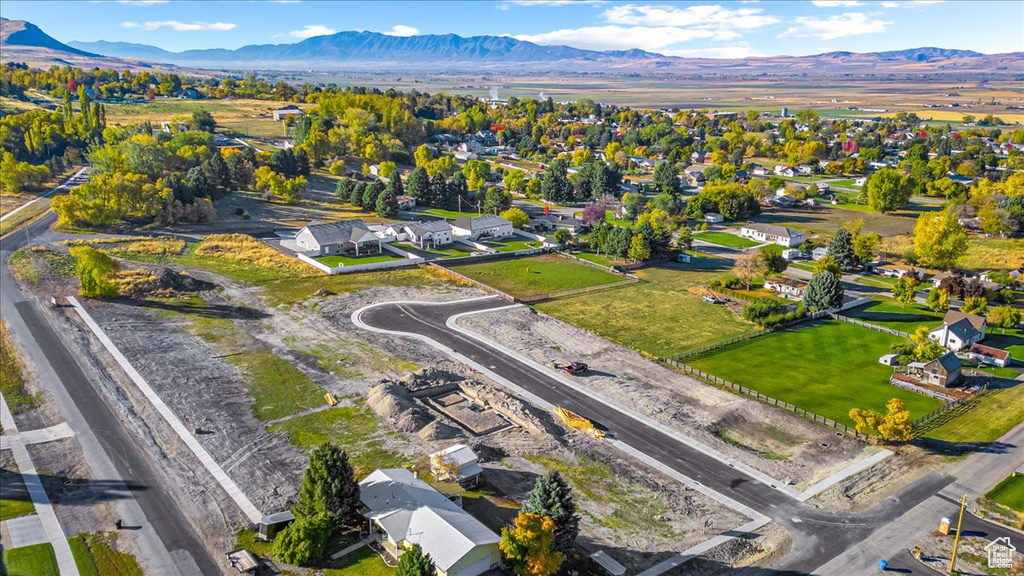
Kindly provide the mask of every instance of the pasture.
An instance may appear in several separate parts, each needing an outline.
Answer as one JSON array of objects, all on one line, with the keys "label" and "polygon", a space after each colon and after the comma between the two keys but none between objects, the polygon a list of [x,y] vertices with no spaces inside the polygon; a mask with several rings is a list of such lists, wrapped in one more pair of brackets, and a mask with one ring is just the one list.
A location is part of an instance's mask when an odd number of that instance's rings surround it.
[{"label": "pasture", "polygon": [[542,255],[533,257],[451,266],[452,270],[519,298],[528,299],[549,293],[608,284],[622,280],[620,276],[568,260],[558,255]]}]

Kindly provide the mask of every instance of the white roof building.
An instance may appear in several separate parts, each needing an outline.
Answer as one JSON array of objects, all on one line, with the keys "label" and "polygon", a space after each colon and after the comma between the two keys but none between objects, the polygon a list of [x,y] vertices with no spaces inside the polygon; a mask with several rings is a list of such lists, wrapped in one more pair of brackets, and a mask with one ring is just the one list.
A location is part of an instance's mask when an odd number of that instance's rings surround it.
[{"label": "white roof building", "polygon": [[457,444],[430,455],[431,471],[440,480],[452,480],[461,484],[475,484],[484,469],[479,465],[477,455],[466,444]]}]

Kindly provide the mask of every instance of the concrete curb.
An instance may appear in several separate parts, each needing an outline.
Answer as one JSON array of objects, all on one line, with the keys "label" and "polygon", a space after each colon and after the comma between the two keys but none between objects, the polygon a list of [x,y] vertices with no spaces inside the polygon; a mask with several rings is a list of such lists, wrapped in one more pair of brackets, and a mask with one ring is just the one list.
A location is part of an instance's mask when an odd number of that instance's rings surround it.
[{"label": "concrete curb", "polygon": [[251,523],[258,524],[262,518],[262,514],[208,452],[198,441],[179,419],[127,360],[83,307],[74,297],[67,297],[68,301],[93,333],[170,426],[239,507]]}]

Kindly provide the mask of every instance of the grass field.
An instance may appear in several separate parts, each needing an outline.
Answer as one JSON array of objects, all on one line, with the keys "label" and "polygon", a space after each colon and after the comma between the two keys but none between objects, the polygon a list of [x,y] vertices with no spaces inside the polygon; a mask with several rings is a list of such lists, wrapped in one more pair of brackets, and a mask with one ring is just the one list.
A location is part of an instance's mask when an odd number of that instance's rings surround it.
[{"label": "grass field", "polygon": [[963,414],[927,432],[924,438],[946,443],[954,443],[967,446],[977,446],[995,441],[1024,420],[1024,385],[1019,384],[1012,387],[992,390],[978,398],[975,406]]},{"label": "grass field", "polygon": [[576,263],[557,255],[541,255],[541,256],[453,266],[452,270],[520,298],[528,298],[543,294],[611,283],[622,280],[620,276],[591,267]]},{"label": "grass field", "polygon": [[1015,472],[986,494],[987,498],[1012,509],[1020,513],[1024,513],[1024,474]]},{"label": "grass field", "polygon": [[876,297],[877,302],[858,307],[843,313],[845,316],[912,334],[918,326],[927,325],[930,329],[941,324],[945,313],[935,312],[922,305],[914,304],[903,307],[891,298],[881,297]]},{"label": "grass field", "polygon": [[739,319],[726,307],[703,302],[702,297],[687,290],[727,276],[729,270],[719,271],[685,269],[674,264],[636,270],[635,274],[645,282],[607,291],[582,295],[541,304],[536,307],[545,313],[598,334],[622,345],[659,357],[671,357],[686,351],[755,332],[756,326]]},{"label": "grass field", "polygon": [[426,209],[417,209],[414,213],[420,213],[431,216],[452,220],[456,219],[462,216],[476,217],[482,215],[475,211],[466,211],[460,212],[456,210],[446,210],[438,208],[428,208]]},{"label": "grass field", "polygon": [[335,267],[342,265],[347,266],[351,266],[398,260],[404,260],[404,258],[395,254],[388,252],[384,252],[367,256],[351,257],[339,255],[327,255],[315,257],[316,260],[328,266]]},{"label": "grass field", "polygon": [[467,245],[454,242],[440,247],[429,247],[425,249],[420,249],[419,247],[407,242],[403,242],[394,244],[397,248],[415,253],[421,253],[444,257],[457,257],[468,256],[477,251]]},{"label": "grass field", "polygon": [[[108,125],[135,124],[150,121],[158,128],[161,122],[168,121],[175,116],[190,116],[195,110],[205,110],[211,113],[219,126],[251,136],[266,138],[280,138],[285,136],[284,122],[274,122],[269,115],[270,111],[283,105],[281,102],[239,99],[229,101],[208,99],[202,100],[194,100],[170,98],[159,98],[153,101],[123,104],[105,104]],[[267,117],[260,116],[267,113]]]},{"label": "grass field", "polygon": [[6,567],[6,574],[10,576],[60,576],[54,552],[51,544],[47,543],[36,544],[36,545],[7,549],[3,550],[3,562]]},{"label": "grass field", "polygon": [[39,398],[26,391],[24,377],[24,367],[10,338],[10,334],[4,324],[0,321],[0,389],[12,413],[17,414],[30,410],[38,404]]},{"label": "grass field", "polygon": [[[968,239],[968,249],[963,259],[958,262],[958,268],[974,271],[984,271],[996,269],[1011,270],[1024,266],[1024,238],[987,238],[971,235]],[[883,243],[882,248],[887,254],[899,259],[905,251],[913,246],[912,238],[908,235],[901,235],[886,239]]]},{"label": "grass field", "polygon": [[759,245],[759,243],[747,238],[724,232],[704,232],[694,236],[694,239],[722,246],[736,248],[747,248]]},{"label": "grass field", "polygon": [[19,228],[23,224],[30,221],[49,210],[51,202],[48,197],[22,209],[19,212],[0,222],[0,237],[4,236]]},{"label": "grass field", "polygon": [[605,254],[598,254],[591,252],[580,252],[573,255],[581,259],[604,266],[611,267],[618,265],[625,264],[624,260]]},{"label": "grass field", "polygon": [[117,537],[116,533],[101,533],[99,534],[82,534],[68,540],[77,567],[81,576],[144,576],[144,572],[136,559],[133,555],[115,550],[111,545]]},{"label": "grass field", "polygon": [[370,272],[355,274],[326,276],[318,273],[316,277],[303,277],[267,282],[262,285],[262,294],[271,306],[291,305],[312,297],[317,290],[324,289],[336,293],[346,293],[383,286],[409,286],[418,288],[448,284],[448,280],[442,278],[429,269],[410,269]]},{"label": "grass field", "polygon": [[390,576],[395,574],[396,570],[388,566],[374,550],[364,547],[349,554],[340,560],[341,568],[329,568],[323,570],[324,576]]},{"label": "grass field", "polygon": [[891,369],[878,363],[878,358],[889,351],[890,345],[899,339],[886,333],[834,320],[828,320],[770,334],[726,347],[689,362],[693,367],[847,425],[853,424],[848,415],[851,408],[860,408],[884,411],[887,400],[898,398],[904,401],[913,418],[924,416],[942,405],[941,401],[888,385]]},{"label": "grass field", "polygon": [[481,241],[481,243],[500,252],[513,252],[537,248],[541,247],[541,242],[534,240],[527,240],[517,236],[513,236],[502,239]]}]

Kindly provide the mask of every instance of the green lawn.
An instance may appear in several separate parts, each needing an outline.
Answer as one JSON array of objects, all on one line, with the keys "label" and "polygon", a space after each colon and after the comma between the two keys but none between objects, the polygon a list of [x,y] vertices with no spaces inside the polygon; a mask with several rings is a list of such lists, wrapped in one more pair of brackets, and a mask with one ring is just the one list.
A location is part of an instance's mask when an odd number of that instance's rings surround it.
[{"label": "green lawn", "polygon": [[117,539],[117,533],[102,533],[98,534],[82,534],[68,540],[72,553],[81,576],[144,576],[144,572],[136,559],[133,555],[115,550],[112,546],[113,541]]},{"label": "green lawn", "polygon": [[734,234],[723,232],[704,232],[693,236],[694,239],[722,246],[736,248],[747,248],[757,246],[761,243]]},{"label": "green lawn", "polygon": [[625,261],[606,254],[598,254],[591,252],[581,252],[573,255],[579,258],[590,262],[609,267],[615,267],[613,266],[624,264]]},{"label": "green lawn", "polygon": [[374,254],[365,256],[353,257],[338,255],[326,255],[315,257],[316,260],[330,267],[351,266],[398,260],[404,260],[405,258],[389,252],[385,252],[378,254]]},{"label": "green lawn", "polygon": [[624,278],[595,268],[576,263],[557,255],[548,254],[532,257],[453,266],[452,270],[518,297],[527,298],[542,294],[617,282]]},{"label": "green lawn", "polygon": [[986,494],[986,498],[1008,507],[1020,513],[1024,513],[1024,474],[1015,472],[1001,482],[994,488]]},{"label": "green lawn", "polygon": [[897,279],[895,278],[873,275],[866,276],[861,276],[854,280],[854,283],[869,286],[877,287],[886,289],[890,289],[897,283]]},{"label": "green lawn", "polygon": [[400,467],[410,463],[404,456],[381,447],[381,432],[375,413],[360,400],[353,399],[353,406],[342,406],[296,418],[268,427],[269,432],[283,431],[288,434],[292,443],[301,449],[310,450],[325,442],[330,441],[345,448],[349,456],[357,477],[362,477],[378,468]]},{"label": "green lawn", "polygon": [[[315,268],[292,258],[281,255],[282,260],[287,259],[288,266],[267,266],[247,261],[231,260],[214,256],[195,254],[198,243],[188,243],[183,254],[169,255],[160,255],[122,252],[114,248],[107,250],[112,256],[142,262],[171,265],[189,268],[202,268],[238,281],[253,283],[259,283],[276,280],[295,279],[304,276],[322,275],[323,273]],[[298,262],[301,268],[294,265]]]},{"label": "green lawn", "polygon": [[374,550],[364,547],[351,553],[338,561],[345,565],[339,568],[330,568],[323,571],[324,576],[391,576],[395,574],[395,569],[388,566]]},{"label": "green lawn", "polygon": [[3,562],[6,566],[6,576],[60,576],[54,552],[51,544],[47,543],[3,550]]},{"label": "green lawn", "polygon": [[998,439],[1024,420],[1024,384],[1018,384],[1012,387],[992,390],[978,398],[973,408],[926,433],[925,438],[947,443],[956,443],[968,446],[975,446],[992,442]]},{"label": "green lawn", "polygon": [[718,271],[694,270],[681,265],[671,264],[640,269],[634,273],[645,282],[606,291],[582,295],[538,305],[539,310],[562,320],[589,330],[620,344],[659,357],[671,357],[687,351],[755,332],[755,326],[736,317],[727,307],[704,302],[700,296],[689,291],[691,287],[703,286],[714,280],[729,276],[729,270]]},{"label": "green lawn", "polygon": [[897,303],[893,299],[884,297],[876,297],[877,302],[858,307],[844,312],[845,316],[912,334],[918,326],[925,325],[931,328],[941,324],[945,313],[933,311],[924,306],[913,304],[904,307]]},{"label": "green lawn", "polygon": [[1014,364],[1020,366],[1024,361],[1024,330],[1019,328],[1013,329],[1005,329],[989,326],[986,332],[986,338],[982,343],[986,345],[1010,351]]},{"label": "green lawn", "polygon": [[512,252],[531,249],[541,247],[542,243],[536,240],[527,240],[517,236],[512,236],[504,239],[482,241],[481,243],[500,252]]},{"label": "green lawn", "polygon": [[431,247],[424,249],[420,249],[419,247],[409,243],[397,243],[396,247],[404,250],[431,254],[450,257],[460,257],[472,255],[476,250],[467,245],[454,242],[449,244],[438,247]]},{"label": "green lawn", "polygon": [[453,220],[463,216],[476,217],[482,215],[475,211],[468,211],[448,210],[437,208],[429,208],[421,210],[417,208],[414,212],[445,219]]},{"label": "green lawn", "polygon": [[802,261],[798,262],[792,263],[787,267],[794,268],[810,272],[814,271],[813,270],[813,263],[806,261]]},{"label": "green lawn", "polygon": [[688,362],[696,368],[844,424],[853,425],[847,414],[853,407],[884,411],[886,402],[893,398],[903,399],[914,420],[931,412],[942,405],[941,401],[888,385],[891,368],[878,364],[878,358],[889,352],[890,345],[900,339],[882,332],[834,320],[819,322],[737,343]]}]

